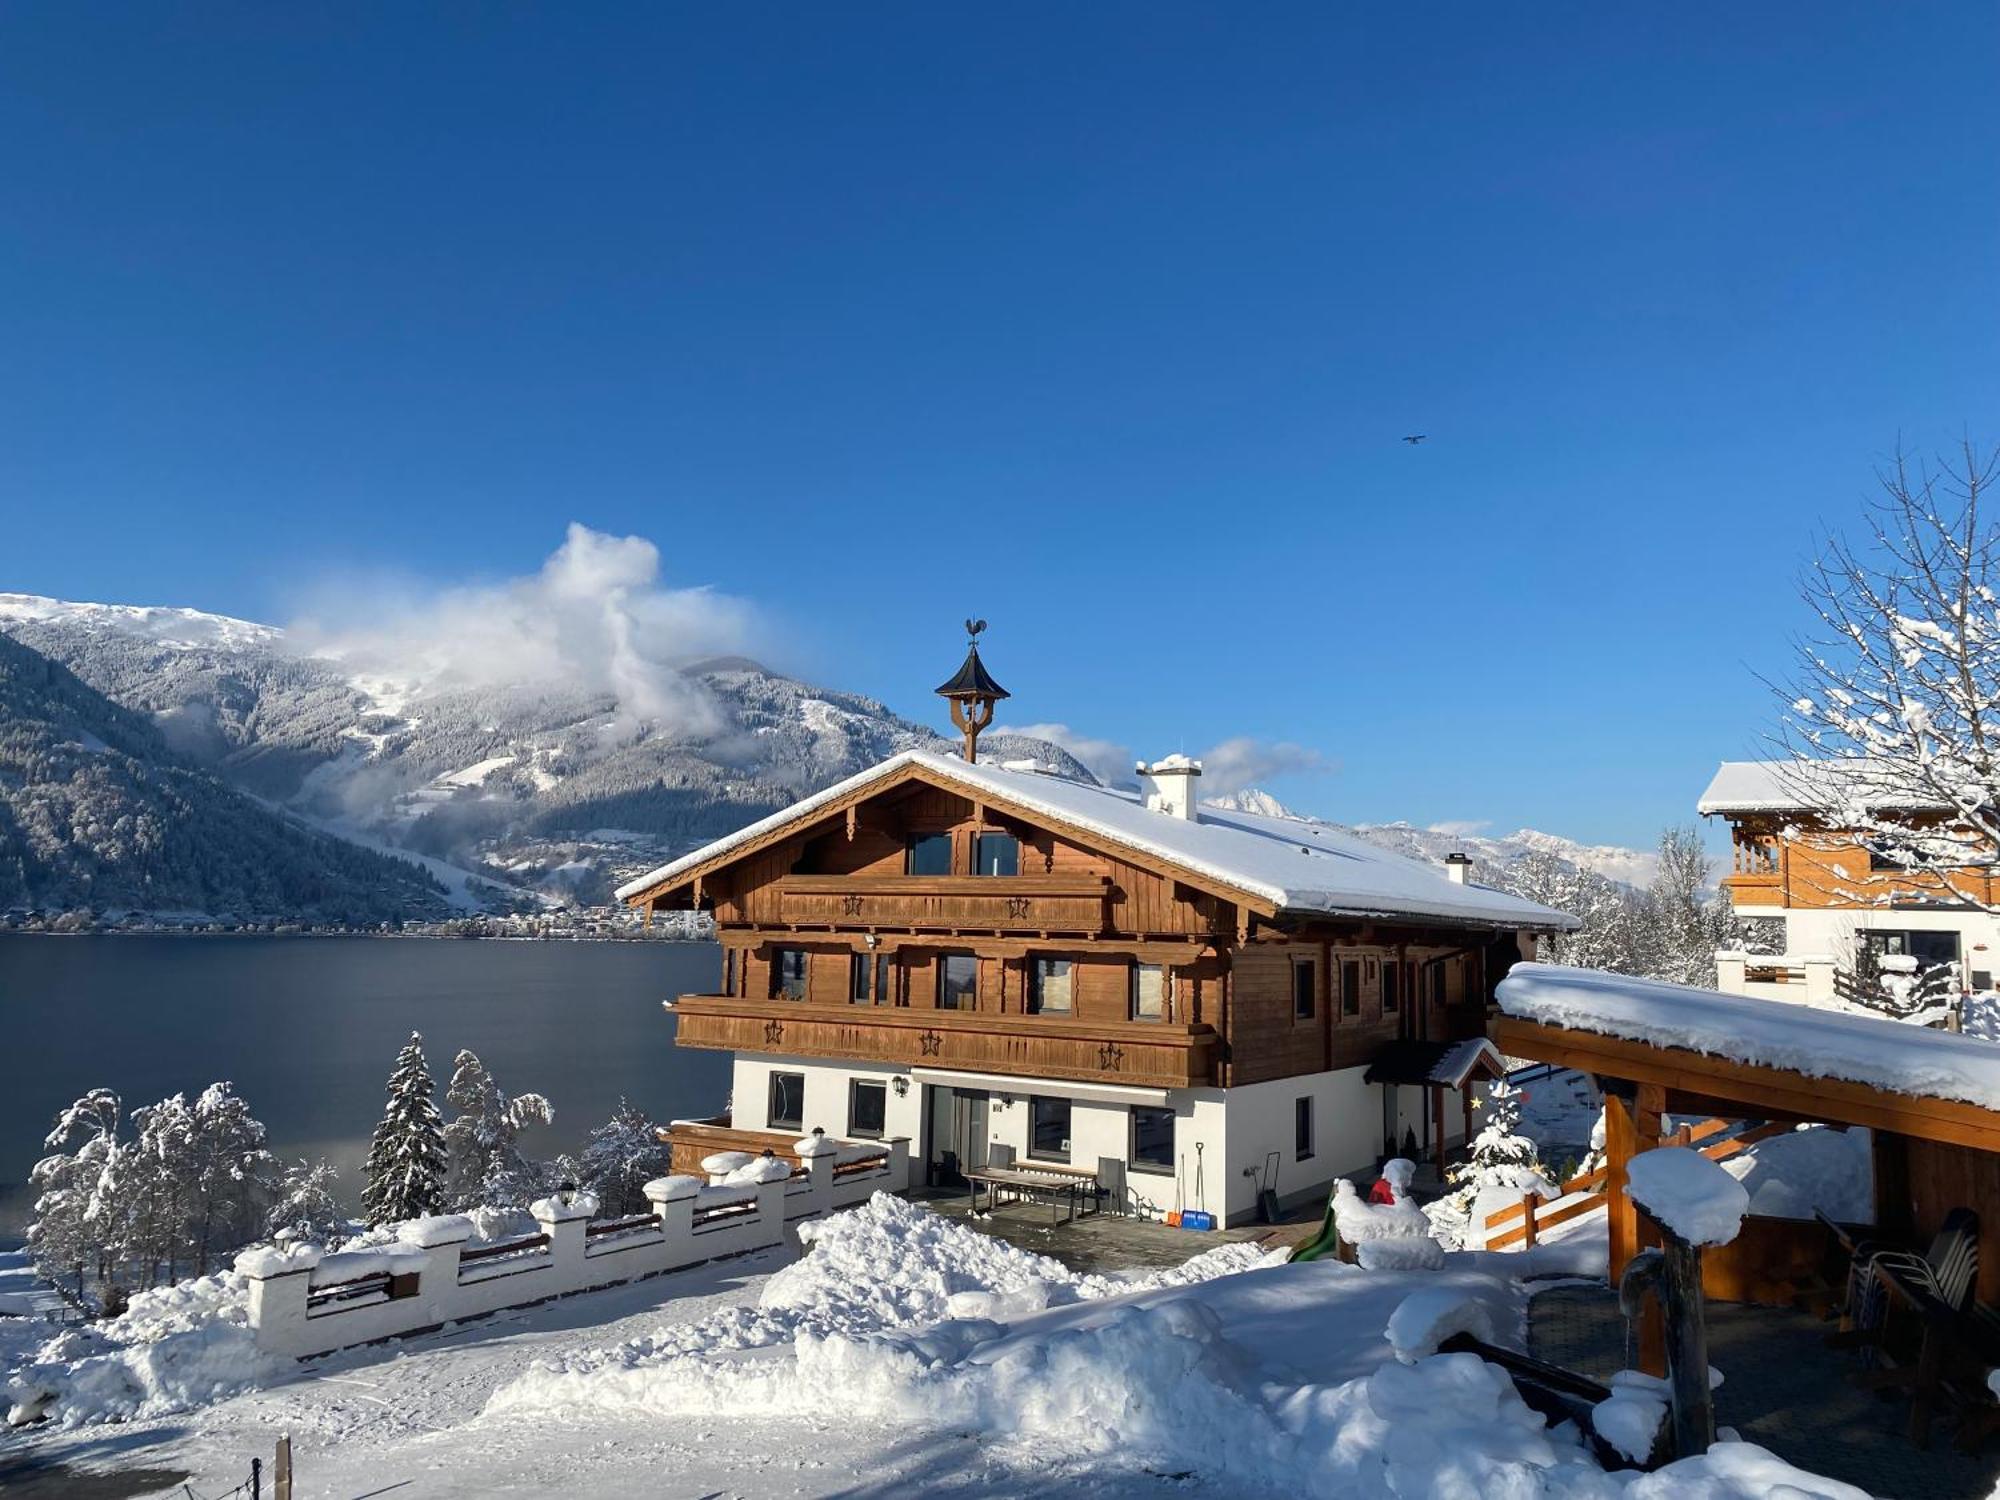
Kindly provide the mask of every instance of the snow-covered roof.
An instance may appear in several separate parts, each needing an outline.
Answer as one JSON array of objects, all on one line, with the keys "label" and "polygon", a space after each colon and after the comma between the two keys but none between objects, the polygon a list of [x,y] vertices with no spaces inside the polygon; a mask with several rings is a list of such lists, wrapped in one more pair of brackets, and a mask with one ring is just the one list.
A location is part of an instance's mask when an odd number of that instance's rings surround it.
[{"label": "snow-covered roof", "polygon": [[660,886],[910,768],[1057,825],[1075,829],[1113,848],[1130,849],[1256,898],[1281,911],[1391,918],[1419,917],[1511,928],[1573,930],[1579,923],[1572,916],[1509,894],[1449,879],[1441,868],[1383,850],[1343,831],[1311,821],[1202,807],[1198,820],[1146,809],[1139,793],[911,749],[621,886],[616,894],[626,900]]},{"label": "snow-covered roof", "polygon": [[1898,797],[1893,790],[1894,778],[1887,774],[1871,777],[1866,771],[1867,762],[1820,761],[1819,762],[1767,761],[1723,761],[1696,806],[1702,815],[1738,812],[1774,812],[1806,810],[1834,803],[1835,778],[1845,778],[1853,783],[1851,791],[1869,806],[1918,808],[1933,805],[1929,799]]},{"label": "snow-covered roof", "polygon": [[1521,962],[1498,985],[1495,996],[1504,1014],[1522,1020],[1698,1053],[1756,1067],[1779,1069],[1808,1077],[1838,1079],[1911,1096],[1956,1101],[2000,1111],[2000,1048],[1991,1042],[1896,1021],[1829,1011],[1795,1002],[1723,994],[1713,990],[1557,965]]}]

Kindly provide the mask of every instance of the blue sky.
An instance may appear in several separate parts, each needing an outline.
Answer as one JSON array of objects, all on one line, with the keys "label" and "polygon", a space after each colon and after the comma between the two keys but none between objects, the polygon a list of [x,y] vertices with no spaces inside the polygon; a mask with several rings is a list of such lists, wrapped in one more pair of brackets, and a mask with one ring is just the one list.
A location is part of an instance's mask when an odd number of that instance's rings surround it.
[{"label": "blue sky", "polygon": [[1149,754],[1246,735],[1311,747],[1329,766],[1276,779],[1287,800],[1340,819],[1475,820],[1641,844],[1690,809],[1715,759],[1754,752],[1770,708],[1752,669],[1778,670],[1801,615],[1788,581],[1821,525],[1850,523],[1888,451],[2000,436],[1991,74],[2000,19],[1986,6],[861,7],[161,6],[11,5],[0,57],[0,587],[286,619],[344,579],[391,577],[417,590],[532,573],[573,521],[658,542],[664,580],[751,600],[773,662],[936,718],[928,690],[957,664],[962,616],[982,614],[1013,722],[1061,722]]}]

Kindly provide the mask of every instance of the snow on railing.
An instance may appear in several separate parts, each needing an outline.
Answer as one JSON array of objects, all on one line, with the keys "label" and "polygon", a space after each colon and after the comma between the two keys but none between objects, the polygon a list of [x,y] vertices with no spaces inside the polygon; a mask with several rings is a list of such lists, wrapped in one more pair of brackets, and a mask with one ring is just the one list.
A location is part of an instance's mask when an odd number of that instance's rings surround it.
[{"label": "snow on railing", "polygon": [[301,1358],[421,1331],[513,1307],[617,1284],[783,1243],[790,1223],[863,1202],[876,1191],[903,1191],[909,1183],[909,1142],[901,1137],[856,1156],[851,1147],[809,1155],[790,1179],[727,1185],[687,1176],[667,1176],[645,1185],[652,1213],[592,1223],[597,1203],[586,1194],[569,1204],[548,1198],[531,1206],[540,1233],[471,1249],[472,1221],[460,1215],[442,1215],[405,1224],[395,1244],[325,1256],[310,1244],[245,1252],[235,1266],[249,1281],[250,1323],[261,1351]]}]

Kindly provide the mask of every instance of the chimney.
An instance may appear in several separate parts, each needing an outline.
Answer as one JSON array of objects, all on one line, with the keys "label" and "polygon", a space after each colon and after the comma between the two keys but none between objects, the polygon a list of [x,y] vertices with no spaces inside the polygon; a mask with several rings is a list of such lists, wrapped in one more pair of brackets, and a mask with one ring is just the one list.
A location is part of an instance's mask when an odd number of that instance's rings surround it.
[{"label": "chimney", "polygon": [[1134,769],[1140,777],[1146,809],[1191,821],[1199,821],[1194,785],[1202,770],[1201,764],[1184,755],[1174,754],[1161,759],[1150,765],[1140,761]]},{"label": "chimney", "polygon": [[1469,872],[1472,862],[1470,856],[1461,851],[1455,851],[1445,856],[1446,873],[1449,880],[1454,884],[1463,885],[1467,883]]}]

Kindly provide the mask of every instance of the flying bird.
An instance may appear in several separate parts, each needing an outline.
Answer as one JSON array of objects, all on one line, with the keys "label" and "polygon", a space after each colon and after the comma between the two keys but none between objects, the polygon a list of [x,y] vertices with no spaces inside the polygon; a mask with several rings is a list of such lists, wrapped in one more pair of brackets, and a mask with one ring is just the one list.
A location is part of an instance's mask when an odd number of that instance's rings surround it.
[{"label": "flying bird", "polygon": [[1426,440],[1428,434],[1418,434],[1414,435],[1406,435],[1401,439],[1407,443],[1413,445],[1419,444]]}]

